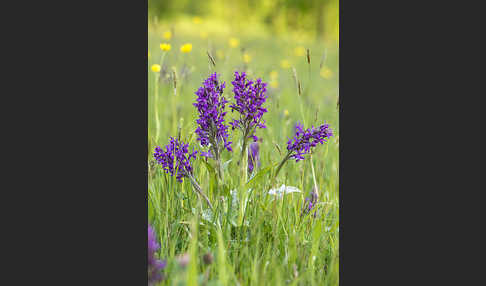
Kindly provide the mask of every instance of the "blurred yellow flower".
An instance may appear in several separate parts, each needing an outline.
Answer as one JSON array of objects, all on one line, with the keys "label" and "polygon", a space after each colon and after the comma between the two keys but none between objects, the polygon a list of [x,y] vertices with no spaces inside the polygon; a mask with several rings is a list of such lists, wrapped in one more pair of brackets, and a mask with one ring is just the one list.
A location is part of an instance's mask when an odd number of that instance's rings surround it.
[{"label": "blurred yellow flower", "polygon": [[239,39],[235,38],[230,38],[229,41],[229,45],[233,48],[234,48],[238,47],[239,43]]},{"label": "blurred yellow flower", "polygon": [[251,61],[251,57],[248,53],[244,53],[243,56],[243,60],[245,63],[249,63]]},{"label": "blurred yellow flower", "polygon": [[163,38],[168,40],[171,39],[172,35],[171,31],[167,31],[163,33]]},{"label": "blurred yellow flower", "polygon": [[201,18],[197,16],[194,16],[192,20],[194,24],[200,24],[201,22]]},{"label": "blurred yellow flower", "polygon": [[270,77],[273,81],[274,80],[278,78],[278,72],[276,71],[271,71],[270,73]]},{"label": "blurred yellow flower", "polygon": [[270,84],[271,87],[275,89],[278,88],[279,84],[278,81],[271,81]]},{"label": "blurred yellow flower", "polygon": [[164,51],[170,51],[171,47],[171,45],[166,43],[161,43],[160,45],[160,49]]},{"label": "blurred yellow flower", "polygon": [[328,67],[323,67],[320,72],[320,76],[325,79],[330,79],[332,77],[333,73]]},{"label": "blurred yellow flower", "polygon": [[290,64],[288,60],[282,60],[281,63],[281,67],[285,69],[290,68]]},{"label": "blurred yellow flower", "polygon": [[153,64],[151,67],[151,69],[152,71],[158,73],[156,72],[160,72],[161,68],[162,67],[158,64]]},{"label": "blurred yellow flower", "polygon": [[202,31],[200,32],[200,36],[203,40],[204,39],[208,37],[208,33],[204,31]]},{"label": "blurred yellow flower", "polygon": [[306,55],[306,49],[304,47],[300,46],[298,48],[297,46],[294,50],[294,54],[297,56],[302,56]]},{"label": "blurred yellow flower", "polygon": [[285,117],[289,116],[289,112],[286,108],[284,111],[284,115]]},{"label": "blurred yellow flower", "polygon": [[192,48],[192,44],[188,43],[183,45],[182,45],[180,49],[180,51],[184,53],[188,53],[191,52]]},{"label": "blurred yellow flower", "polygon": [[216,54],[218,58],[219,59],[223,59],[224,57],[224,52],[222,50],[218,50],[217,49]]}]

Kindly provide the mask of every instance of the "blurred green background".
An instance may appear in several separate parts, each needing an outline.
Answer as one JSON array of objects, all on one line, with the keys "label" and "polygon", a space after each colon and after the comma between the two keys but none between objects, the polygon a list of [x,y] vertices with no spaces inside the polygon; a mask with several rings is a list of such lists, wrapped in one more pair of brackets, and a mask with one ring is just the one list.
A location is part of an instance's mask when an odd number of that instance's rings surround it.
[{"label": "blurred green background", "polygon": [[270,33],[275,35],[302,34],[319,39],[323,39],[327,41],[337,41],[339,28],[338,27],[339,4],[338,0],[241,0],[237,1],[219,0],[180,0],[176,1],[154,0],[148,0],[149,18],[171,21],[183,17],[199,17],[209,19],[232,30],[237,33],[248,32],[255,34]]}]

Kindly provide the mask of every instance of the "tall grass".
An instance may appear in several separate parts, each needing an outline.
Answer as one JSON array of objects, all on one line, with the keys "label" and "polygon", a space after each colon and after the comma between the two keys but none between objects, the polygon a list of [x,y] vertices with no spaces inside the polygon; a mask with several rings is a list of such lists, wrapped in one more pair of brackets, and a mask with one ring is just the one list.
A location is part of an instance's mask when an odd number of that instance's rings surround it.
[{"label": "tall grass", "polygon": [[[338,285],[339,255],[339,203],[338,144],[339,128],[337,102],[337,48],[321,43],[283,40],[269,36],[265,38],[242,37],[238,48],[229,48],[228,37],[209,33],[208,39],[202,39],[196,34],[175,33],[170,41],[162,39],[160,31],[169,28],[149,29],[149,98],[148,118],[149,134],[148,219],[153,225],[161,245],[159,256],[169,260],[165,271],[167,278],[161,285],[273,285]],[[260,145],[261,168],[255,170],[246,181],[237,163],[241,150],[241,133],[229,131],[234,153],[222,152],[224,183],[219,182],[213,164],[199,157],[193,164],[194,176],[213,204],[214,210],[210,212],[206,204],[192,189],[191,183],[186,179],[181,183],[165,173],[154,161],[152,155],[155,146],[166,146],[169,136],[178,136],[192,147],[201,150],[194,133],[197,113],[192,105],[196,97],[194,93],[208,75],[215,70],[226,82],[225,97],[233,102],[231,81],[235,70],[247,72],[251,78],[261,77],[265,82],[270,82],[270,71],[278,71],[278,88],[268,86],[268,98],[265,105],[269,111],[264,116],[268,128],[258,130],[257,135],[262,138]],[[300,121],[307,127],[328,122],[335,133],[328,143],[317,147],[311,156],[300,162],[289,161],[282,169],[275,181],[269,179],[286,152],[286,141],[294,135],[294,125]],[[162,52],[158,47],[161,42],[171,42],[172,48],[164,58],[168,79],[160,79],[158,86],[150,68],[152,63],[158,63]],[[316,186],[319,194],[316,217],[303,214],[304,199]],[[268,194],[268,190],[284,184],[299,188],[303,193],[291,193],[279,198]],[[325,66],[333,71],[333,76],[326,79],[320,76],[322,54],[327,50]],[[311,68],[306,56],[294,56],[293,51],[299,45],[310,49]],[[179,53],[179,46],[187,42],[193,44],[193,51],[187,54]],[[182,267],[176,258],[187,253],[190,258],[189,265]],[[297,82],[291,68],[282,68],[279,63],[284,59],[289,60],[297,75]],[[205,264],[201,258],[208,252],[215,256],[212,264]],[[241,58],[244,52],[251,54],[252,61],[245,64]],[[156,139],[156,108],[160,125]],[[227,106],[227,122],[234,117]],[[174,87],[174,73],[177,77],[176,91]],[[214,62],[208,58],[208,51]],[[155,102],[155,91],[158,97]]]}]

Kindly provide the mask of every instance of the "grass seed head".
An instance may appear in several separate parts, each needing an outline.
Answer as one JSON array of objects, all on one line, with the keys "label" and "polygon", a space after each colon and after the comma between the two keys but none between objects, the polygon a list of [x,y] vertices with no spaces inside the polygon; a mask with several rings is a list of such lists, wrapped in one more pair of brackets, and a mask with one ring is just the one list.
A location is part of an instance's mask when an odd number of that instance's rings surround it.
[{"label": "grass seed head", "polygon": [[203,260],[206,265],[209,265],[213,263],[214,259],[213,255],[209,252],[207,253],[203,256]]},{"label": "grass seed head", "polygon": [[214,59],[209,52],[208,50],[207,53],[207,54],[210,61],[214,68],[216,65],[215,61]]}]

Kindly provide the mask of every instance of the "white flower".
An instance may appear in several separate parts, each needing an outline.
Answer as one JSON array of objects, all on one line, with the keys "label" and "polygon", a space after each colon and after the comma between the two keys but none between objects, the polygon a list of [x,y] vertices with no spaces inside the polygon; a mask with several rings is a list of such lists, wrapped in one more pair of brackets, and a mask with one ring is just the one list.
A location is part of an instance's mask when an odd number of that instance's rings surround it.
[{"label": "white flower", "polygon": [[301,189],[300,191],[298,188],[291,186],[285,186],[284,184],[279,187],[281,188],[276,189],[272,189],[268,191],[268,194],[278,196],[278,198],[281,198],[284,194],[295,193],[293,192],[301,193]]}]

